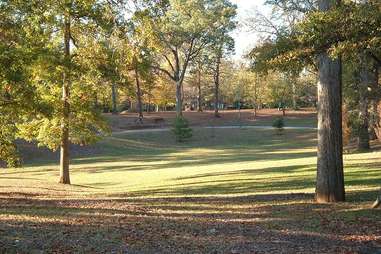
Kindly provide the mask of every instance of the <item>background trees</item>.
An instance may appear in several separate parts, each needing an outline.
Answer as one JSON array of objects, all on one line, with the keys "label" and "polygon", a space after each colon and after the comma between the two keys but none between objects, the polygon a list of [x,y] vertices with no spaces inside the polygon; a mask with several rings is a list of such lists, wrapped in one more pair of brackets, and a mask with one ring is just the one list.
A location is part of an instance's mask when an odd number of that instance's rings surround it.
[{"label": "background trees", "polygon": [[152,39],[155,43],[157,55],[156,64],[152,67],[164,73],[175,82],[176,90],[176,112],[179,117],[182,113],[182,88],[184,79],[190,63],[199,55],[202,50],[208,46],[213,45],[213,38],[216,38],[216,32],[226,28],[227,22],[231,22],[235,15],[235,6],[228,1],[222,0],[215,1],[199,0],[186,1],[182,0],[171,0],[166,3],[150,4],[146,5],[144,11],[150,16],[150,26],[153,28]]},{"label": "background trees", "polygon": [[[70,183],[69,172],[69,143],[84,144],[92,142],[107,131],[107,124],[103,122],[99,112],[95,106],[95,93],[97,76],[86,53],[92,45],[91,40],[95,38],[99,27],[109,25],[109,20],[107,15],[111,15],[110,8],[106,2],[90,1],[71,1],[57,2],[52,0],[41,3],[36,1],[7,1],[6,7],[13,6],[15,12],[21,13],[20,17],[25,17],[20,22],[29,23],[24,33],[18,33],[23,30],[20,26],[18,32],[11,33],[18,36],[25,42],[22,46],[23,56],[34,56],[29,60],[29,64],[22,64],[25,69],[22,74],[26,78],[22,83],[21,95],[28,91],[27,85],[31,86],[31,91],[35,91],[36,96],[24,97],[26,103],[29,99],[39,106],[33,107],[33,111],[23,116],[18,113],[14,115],[23,117],[21,121],[16,121],[17,125],[12,126],[16,135],[30,141],[35,140],[40,145],[46,146],[54,150],[60,148],[61,152],[60,167],[60,183]],[[3,7],[4,14],[17,19],[18,15],[13,14],[11,9]],[[16,65],[12,62],[11,69]]]}]

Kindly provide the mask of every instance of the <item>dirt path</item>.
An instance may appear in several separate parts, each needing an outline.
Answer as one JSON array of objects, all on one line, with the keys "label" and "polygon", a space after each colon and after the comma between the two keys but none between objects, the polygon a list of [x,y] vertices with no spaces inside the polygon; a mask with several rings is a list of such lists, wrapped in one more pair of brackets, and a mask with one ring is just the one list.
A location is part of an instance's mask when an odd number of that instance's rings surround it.
[{"label": "dirt path", "polygon": [[[257,126],[244,125],[240,126],[208,126],[196,127],[194,128],[207,129],[275,129],[271,126]],[[157,128],[137,129],[133,130],[115,131],[114,130],[113,135],[125,134],[132,133],[141,133],[158,132],[162,132],[169,131],[172,129],[167,127],[162,127],[164,128]],[[285,130],[289,129],[290,130],[317,130],[317,128],[304,126],[287,126],[289,127],[284,127]]]},{"label": "dirt path", "polygon": [[[219,119],[214,117],[214,112],[210,111],[200,112],[184,112],[183,115],[189,122],[192,127],[197,126],[222,126],[253,125],[271,125],[273,119],[282,116],[282,112],[275,109],[263,109],[258,111],[255,117],[252,110],[246,110],[236,111],[238,110],[221,111]],[[144,117],[143,124],[137,123],[136,120],[138,119],[136,113],[130,113],[117,115],[105,114],[105,116],[109,122],[113,131],[119,131],[135,129],[169,128],[175,117],[175,112],[152,112],[154,113],[145,114]],[[302,109],[304,110],[293,111],[289,110],[286,114],[285,119],[292,122],[297,121],[312,123],[316,120],[316,112],[312,109]],[[291,123],[290,126],[294,126]]]}]

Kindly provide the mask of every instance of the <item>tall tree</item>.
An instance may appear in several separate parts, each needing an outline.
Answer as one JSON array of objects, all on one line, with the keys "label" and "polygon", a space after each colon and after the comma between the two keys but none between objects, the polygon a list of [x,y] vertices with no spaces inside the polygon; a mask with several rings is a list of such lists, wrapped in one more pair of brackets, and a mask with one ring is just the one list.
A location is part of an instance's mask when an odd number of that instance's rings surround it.
[{"label": "tall tree", "polygon": [[131,48],[130,53],[130,57],[127,59],[130,63],[131,69],[133,69],[136,88],[136,93],[138,116],[138,121],[141,122],[143,121],[143,93],[142,84],[147,82],[151,84],[152,72],[151,68],[153,60],[153,47],[151,38],[153,30],[149,27],[146,27],[147,22],[145,20],[146,16],[142,15],[138,11],[135,15],[130,24],[130,30],[129,36]]},{"label": "tall tree", "polygon": [[215,61],[213,70],[214,90],[214,116],[216,117],[220,117],[219,112],[219,107],[220,101],[219,97],[220,83],[220,70],[221,62],[223,55],[223,42],[219,42],[216,46],[216,50]]},{"label": "tall tree", "polygon": [[166,74],[170,79],[174,81],[176,88],[176,110],[177,116],[182,115],[182,88],[184,79],[190,63],[197,57],[204,48],[212,43],[216,32],[228,22],[236,15],[236,6],[232,4],[227,0],[170,0],[149,5],[148,9],[151,20],[151,26],[153,29],[153,38],[156,42],[157,56],[157,60],[154,68]]},{"label": "tall tree", "polygon": [[[308,65],[315,66],[318,71],[319,122],[318,143],[318,168],[316,190],[316,198],[318,202],[330,202],[343,201],[345,197],[342,154],[341,115],[341,71],[341,56],[352,56],[356,54],[366,53],[378,62],[380,58],[380,42],[381,7],[379,1],[370,1],[366,3],[343,2],[330,0],[318,0],[319,11],[310,12],[287,33],[258,47],[251,52],[252,57],[256,59],[255,66],[260,69],[270,67],[285,70],[291,67],[300,67]],[[276,2],[293,2],[285,0],[280,0]]]},{"label": "tall tree", "polygon": [[205,55],[205,50],[203,50],[199,56],[193,61],[190,70],[190,78],[192,86],[196,88],[197,92],[197,108],[198,112],[202,112],[203,110],[203,100],[204,102],[203,93],[204,95],[203,88],[203,83],[207,82],[206,81],[204,76],[208,74],[208,57],[206,53]]},{"label": "tall tree", "polygon": [[[318,147],[318,152],[316,190],[316,198],[317,202],[330,202],[345,201],[343,162],[342,118],[342,70],[340,57],[333,59],[327,52],[323,52],[318,55]],[[341,1],[319,0],[319,11],[325,12],[338,6]]]},{"label": "tall tree", "polygon": [[[50,27],[49,33],[44,35],[47,41],[43,48],[46,54],[41,54],[33,66],[34,72],[34,78],[33,83],[37,88],[41,97],[41,101],[49,105],[49,110],[35,115],[27,122],[20,126],[20,135],[27,140],[37,140],[40,145],[45,145],[52,149],[60,148],[60,176],[59,183],[70,184],[69,166],[70,162],[69,144],[74,143],[85,144],[96,140],[108,130],[95,106],[93,94],[95,84],[88,77],[93,75],[93,71],[89,69],[90,65],[85,53],[91,49],[87,46],[89,38],[96,37],[97,29],[100,24],[105,25],[111,24],[106,14],[111,15],[110,6],[105,2],[93,0],[71,0],[59,1],[51,0],[42,2],[29,1],[34,7],[34,15],[40,18],[40,27]],[[62,89],[57,89],[59,84]]]}]

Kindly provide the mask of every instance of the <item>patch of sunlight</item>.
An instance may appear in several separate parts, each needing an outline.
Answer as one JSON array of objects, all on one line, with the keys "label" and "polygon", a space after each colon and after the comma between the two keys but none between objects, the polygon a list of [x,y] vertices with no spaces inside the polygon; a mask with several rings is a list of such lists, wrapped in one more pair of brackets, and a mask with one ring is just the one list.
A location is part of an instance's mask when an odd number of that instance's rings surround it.
[{"label": "patch of sunlight", "polygon": [[[115,198],[164,197],[243,197],[253,195],[307,193],[314,193],[316,170],[315,148],[310,146],[314,143],[315,132],[295,131],[287,132],[287,136],[280,138],[272,134],[272,130],[266,131],[241,132],[237,130],[216,130],[216,137],[221,134],[220,138],[207,138],[209,130],[198,130],[198,139],[180,145],[167,140],[169,136],[161,133],[150,133],[150,135],[126,134],[107,138],[98,144],[104,154],[75,158],[71,167],[71,186],[64,186],[57,183],[59,171],[58,166],[49,164],[42,160],[40,164],[20,169],[7,169],[0,172],[0,189],[5,192],[37,193],[42,198],[54,196],[68,198],[83,196]],[[380,152],[369,152],[371,153],[345,154],[345,175],[348,182],[347,187],[348,192],[375,191],[378,179],[381,183],[381,174],[379,174]]]},{"label": "patch of sunlight", "polygon": [[[291,149],[293,150],[287,149],[278,150],[270,151],[265,151],[261,153],[263,154],[268,154],[272,155],[281,154],[299,154],[308,153],[312,153],[316,152],[316,148],[309,147],[311,148],[295,149]],[[306,158],[305,156],[304,158]]]}]

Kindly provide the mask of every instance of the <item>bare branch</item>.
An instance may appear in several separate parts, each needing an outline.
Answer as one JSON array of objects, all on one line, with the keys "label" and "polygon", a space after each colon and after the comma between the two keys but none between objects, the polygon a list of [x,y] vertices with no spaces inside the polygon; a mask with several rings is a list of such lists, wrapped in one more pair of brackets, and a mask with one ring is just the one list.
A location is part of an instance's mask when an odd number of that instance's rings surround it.
[{"label": "bare branch", "polygon": [[176,80],[175,78],[169,71],[158,66],[153,66],[152,64],[151,68],[153,68],[153,69],[161,72],[164,73],[170,78],[175,81]]}]

